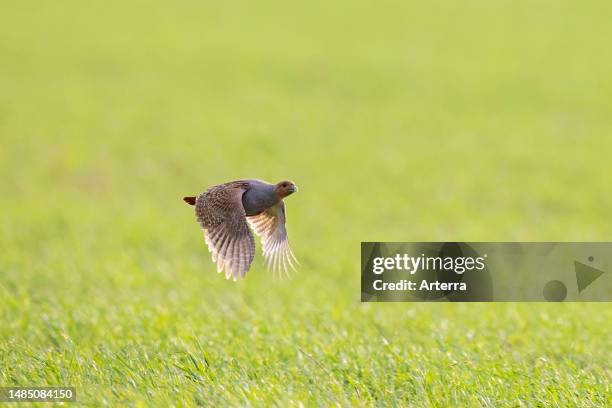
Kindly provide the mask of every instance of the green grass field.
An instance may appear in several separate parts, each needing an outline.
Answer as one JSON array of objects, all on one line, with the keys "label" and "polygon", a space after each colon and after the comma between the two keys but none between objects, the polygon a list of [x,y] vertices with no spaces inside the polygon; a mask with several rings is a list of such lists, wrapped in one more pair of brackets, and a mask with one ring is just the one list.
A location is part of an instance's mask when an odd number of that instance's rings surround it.
[{"label": "green grass field", "polygon": [[[22,1],[3,4],[0,21],[0,386],[76,386],[79,403],[85,406],[452,406],[611,406],[612,308],[609,304],[360,304],[359,241],[463,240],[544,241],[612,240],[610,178],[612,150],[612,58],[609,51],[610,2],[481,1],[428,3],[362,3],[138,2]],[[301,191],[287,199],[289,235],[302,267],[290,280],[276,280],[265,270],[260,250],[246,280],[232,283],[216,273],[192,212],[180,199],[217,183],[244,177],[296,181]]]}]

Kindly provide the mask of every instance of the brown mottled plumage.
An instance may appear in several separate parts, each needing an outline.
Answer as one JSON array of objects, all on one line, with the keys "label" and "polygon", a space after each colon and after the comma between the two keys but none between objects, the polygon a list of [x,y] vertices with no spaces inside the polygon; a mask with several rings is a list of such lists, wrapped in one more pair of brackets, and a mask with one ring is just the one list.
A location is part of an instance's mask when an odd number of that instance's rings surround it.
[{"label": "brown mottled plumage", "polygon": [[205,240],[212,255],[212,259],[217,265],[218,272],[225,270],[225,275],[228,280],[231,276],[235,281],[239,277],[243,277],[249,269],[255,255],[255,244],[253,235],[249,228],[249,224],[261,238],[264,257],[269,269],[276,273],[282,271],[286,273],[297,261],[290,247],[285,225],[286,219],[285,207],[283,199],[298,189],[292,181],[282,181],[275,185],[259,180],[238,180],[211,187],[197,197],[183,197],[184,201],[191,205],[195,205],[196,218],[205,232]]}]

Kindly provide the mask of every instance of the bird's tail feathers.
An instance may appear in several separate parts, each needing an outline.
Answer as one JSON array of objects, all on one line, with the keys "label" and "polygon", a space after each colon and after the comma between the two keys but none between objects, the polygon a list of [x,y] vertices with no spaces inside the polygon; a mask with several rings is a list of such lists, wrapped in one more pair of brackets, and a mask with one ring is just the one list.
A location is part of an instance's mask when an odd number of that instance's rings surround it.
[{"label": "bird's tail feathers", "polygon": [[188,204],[194,206],[196,202],[196,197],[192,196],[186,196],[188,197],[183,197],[183,201],[184,201]]}]

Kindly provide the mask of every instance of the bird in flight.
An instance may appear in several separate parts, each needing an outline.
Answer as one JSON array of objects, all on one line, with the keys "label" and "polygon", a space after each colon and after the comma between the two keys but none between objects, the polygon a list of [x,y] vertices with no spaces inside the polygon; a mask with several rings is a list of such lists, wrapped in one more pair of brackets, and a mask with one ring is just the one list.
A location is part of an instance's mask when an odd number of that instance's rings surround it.
[{"label": "bird in flight", "polygon": [[205,241],[220,274],[223,270],[227,279],[233,277],[234,281],[244,276],[249,269],[255,254],[255,241],[249,225],[261,239],[263,253],[267,266],[273,273],[288,272],[289,268],[295,269],[294,265],[297,261],[290,247],[286,227],[286,213],[283,199],[297,191],[297,186],[291,181],[282,181],[276,184],[272,184],[259,180],[250,179],[233,181],[211,187],[198,196],[183,197],[185,202],[195,207],[196,218],[205,233]]}]

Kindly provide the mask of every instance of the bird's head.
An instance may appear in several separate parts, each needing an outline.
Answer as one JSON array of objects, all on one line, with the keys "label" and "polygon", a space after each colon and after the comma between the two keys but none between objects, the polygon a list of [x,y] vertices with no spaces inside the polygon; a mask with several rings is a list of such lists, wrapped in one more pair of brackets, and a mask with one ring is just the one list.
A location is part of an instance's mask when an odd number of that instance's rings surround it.
[{"label": "bird's head", "polygon": [[293,193],[298,191],[298,189],[296,185],[291,181],[282,181],[278,183],[277,183],[275,187],[275,191],[276,193],[281,199],[288,196]]}]

